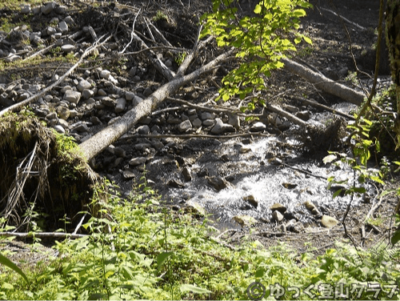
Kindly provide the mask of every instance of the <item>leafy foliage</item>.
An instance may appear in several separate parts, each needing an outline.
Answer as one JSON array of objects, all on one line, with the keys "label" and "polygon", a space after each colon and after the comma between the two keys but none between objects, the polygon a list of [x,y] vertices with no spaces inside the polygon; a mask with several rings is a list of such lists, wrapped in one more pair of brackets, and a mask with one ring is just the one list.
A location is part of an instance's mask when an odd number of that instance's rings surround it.
[{"label": "leafy foliage", "polygon": [[[83,226],[90,232],[90,236],[74,240],[58,242],[56,248],[59,252],[59,256],[48,264],[40,264],[32,271],[26,271],[30,286],[15,273],[8,270],[0,274],[0,298],[7,299],[191,299],[248,299],[247,288],[253,281],[258,281],[266,287],[266,296],[277,297],[273,288],[278,282],[284,288],[297,287],[301,290],[300,299],[310,299],[303,291],[311,286],[316,288],[311,292],[317,297],[322,295],[318,288],[322,284],[337,287],[339,282],[349,286],[353,284],[362,286],[371,281],[381,285],[394,285],[400,276],[399,267],[400,250],[391,250],[391,254],[383,247],[358,253],[351,246],[338,244],[335,249],[328,250],[325,255],[318,257],[309,252],[298,254],[283,244],[265,250],[259,241],[247,241],[240,250],[234,251],[210,238],[213,228],[208,220],[199,221],[189,215],[160,208],[158,197],[145,183],[135,191],[130,200],[122,200],[116,195],[110,195],[100,212],[101,216],[97,218],[93,217]],[[360,294],[360,299],[376,299],[373,293],[365,290]],[[294,292],[286,290],[281,298],[292,299]],[[356,291],[350,294],[348,299],[358,297]],[[99,191],[98,196],[104,195],[103,188],[98,186]],[[379,297],[387,298],[387,292]]]},{"label": "leafy foliage", "polygon": [[[240,19],[237,14],[237,9],[234,5],[234,0],[213,0],[213,12],[205,15],[201,18],[206,23],[200,36],[215,35],[219,47],[229,46],[237,49],[237,57],[241,59],[241,65],[229,73],[222,81],[224,86],[219,91],[221,99],[226,100],[238,95],[242,100],[250,93],[266,89],[264,77],[270,76],[271,71],[283,67],[282,58],[286,57],[287,52],[296,50],[294,45],[300,43],[302,39],[311,44],[311,40],[298,32],[300,18],[306,15],[304,8],[312,7],[306,0],[263,0],[254,8],[255,17],[246,16]],[[253,106],[257,102],[264,103],[261,99],[254,97]]]}]

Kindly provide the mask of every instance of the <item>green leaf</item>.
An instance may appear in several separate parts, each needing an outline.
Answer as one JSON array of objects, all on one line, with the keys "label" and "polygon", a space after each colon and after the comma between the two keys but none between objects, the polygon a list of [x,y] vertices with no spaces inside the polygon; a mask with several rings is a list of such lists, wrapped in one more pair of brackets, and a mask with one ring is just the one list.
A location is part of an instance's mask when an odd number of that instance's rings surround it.
[{"label": "green leaf", "polygon": [[191,292],[195,294],[205,294],[212,293],[212,292],[206,289],[198,287],[193,285],[188,284],[184,284],[180,286],[180,289],[182,293],[189,292]]},{"label": "green leaf", "polygon": [[17,266],[10,260],[6,257],[1,254],[0,255],[0,264],[2,264],[10,268],[22,276],[26,281],[27,282],[29,282],[27,277],[18,266]]},{"label": "green leaf", "polygon": [[333,198],[337,197],[339,194],[340,196],[340,194],[342,191],[342,189],[338,189],[333,195]]},{"label": "green leaf", "polygon": [[262,9],[260,5],[258,4],[257,4],[254,10],[254,13],[259,14],[261,13]]},{"label": "green leaf", "polygon": [[400,239],[400,230],[397,230],[394,234],[391,239],[391,242],[394,246]]},{"label": "green leaf", "polygon": [[173,252],[164,252],[160,254],[157,257],[157,263],[159,268],[163,265],[168,258],[169,257],[173,255]]}]

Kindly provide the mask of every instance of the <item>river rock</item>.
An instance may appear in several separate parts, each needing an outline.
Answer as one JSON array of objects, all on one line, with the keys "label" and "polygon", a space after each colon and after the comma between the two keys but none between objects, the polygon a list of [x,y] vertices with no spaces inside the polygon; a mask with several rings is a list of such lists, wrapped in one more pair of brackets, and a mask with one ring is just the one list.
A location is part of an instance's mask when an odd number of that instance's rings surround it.
[{"label": "river rock", "polygon": [[178,128],[179,132],[183,133],[191,129],[192,128],[192,124],[191,124],[190,120],[186,120],[182,122],[178,125]]},{"label": "river rock", "polygon": [[123,148],[119,147],[114,147],[113,152],[117,157],[125,158],[126,156],[126,152]]},{"label": "river rock", "polygon": [[201,121],[202,119],[203,121],[209,119],[214,119],[215,116],[213,116],[215,115],[209,112],[204,112],[200,114]]},{"label": "river rock", "polygon": [[135,157],[137,158],[133,158],[129,161],[129,165],[134,166],[141,165],[139,164],[144,164],[147,160],[147,158],[145,157]]},{"label": "river rock", "polygon": [[311,115],[312,114],[308,111],[302,111],[298,112],[294,115],[297,117],[305,121],[308,121],[310,119]]},{"label": "river rock", "polygon": [[150,133],[150,129],[148,125],[144,125],[139,127],[138,126],[137,131],[139,135],[148,135]]},{"label": "river rock", "polygon": [[90,120],[93,125],[97,125],[102,124],[102,123],[99,118],[95,116],[91,116]]},{"label": "river rock", "polygon": [[23,5],[21,9],[21,13],[24,14],[29,14],[31,11],[31,7],[28,3],[28,5]]},{"label": "river rock", "polygon": [[335,226],[339,223],[339,221],[332,217],[325,215],[323,217],[322,215],[321,223],[324,227],[329,228],[331,228]]},{"label": "river rock", "polygon": [[116,103],[116,99],[111,98],[111,97],[106,96],[101,98],[101,103],[106,106],[109,107],[115,107]]},{"label": "river rock", "polygon": [[231,184],[227,181],[224,179],[220,177],[206,177],[207,180],[209,184],[213,187],[218,191],[219,191],[228,187],[231,187],[232,184]]},{"label": "river rock", "polygon": [[317,207],[310,201],[308,199],[304,204],[307,209],[314,215],[319,215],[321,214]]},{"label": "river rock", "polygon": [[129,72],[129,76],[134,77],[135,76],[137,71],[137,67],[135,66],[131,68]]},{"label": "river rock", "polygon": [[274,210],[272,213],[272,216],[275,221],[280,222],[284,219],[284,217],[278,210]]},{"label": "river rock", "polygon": [[91,82],[90,84],[87,80],[81,80],[77,86],[77,90],[80,92],[83,92],[83,90],[92,88]]},{"label": "river rock", "polygon": [[187,212],[190,212],[200,216],[204,216],[205,214],[206,213],[204,208],[198,203],[190,200],[191,201],[186,202],[185,207],[185,209],[183,209]]},{"label": "river rock", "polygon": [[111,74],[112,73],[108,70],[102,70],[100,73],[100,77],[108,80]]},{"label": "river rock", "polygon": [[255,122],[257,123],[252,124],[250,128],[250,131],[253,132],[260,132],[266,130],[266,125],[264,123],[260,122]]},{"label": "river rock", "polygon": [[53,128],[59,133],[63,134],[65,133],[65,129],[60,125],[55,125]]},{"label": "river rock", "polygon": [[184,167],[182,171],[182,174],[185,180],[186,181],[188,182],[192,180],[191,172],[189,168],[188,167]]},{"label": "river rock", "polygon": [[55,8],[57,4],[54,2],[49,2],[51,3],[47,3],[47,4],[42,6],[41,8],[41,12],[46,15],[52,12],[54,8]]},{"label": "river rock", "polygon": [[253,195],[248,195],[250,196],[246,196],[242,199],[245,201],[249,203],[255,207],[258,207],[258,203],[259,203]]},{"label": "river rock", "polygon": [[65,44],[67,45],[62,45],[61,47],[61,51],[66,52],[64,53],[68,53],[71,52],[75,50],[75,46],[70,44]]},{"label": "river rock", "polygon": [[167,123],[170,124],[179,124],[181,123],[181,119],[178,118],[173,116],[174,115],[169,115],[168,120],[167,118]]},{"label": "river rock", "polygon": [[61,21],[58,25],[58,27],[61,32],[62,34],[63,32],[63,34],[68,32],[69,29],[67,23],[65,21]]},{"label": "river rock", "polygon": [[120,113],[124,111],[126,106],[126,102],[125,98],[119,98],[116,100],[115,113]]},{"label": "river rock", "polygon": [[94,91],[89,89],[85,89],[82,91],[82,95],[84,99],[88,99],[94,96]]},{"label": "river rock", "polygon": [[108,95],[107,92],[102,89],[100,89],[97,91],[97,95],[100,96],[107,96]]},{"label": "river rock", "polygon": [[282,185],[284,187],[287,189],[293,189],[297,187],[297,184],[293,183],[283,182]]},{"label": "river rock", "polygon": [[63,106],[58,106],[56,110],[57,114],[58,114],[59,118],[66,120],[70,117],[70,110],[67,108]]},{"label": "river rock", "polygon": [[135,176],[134,172],[128,169],[126,171],[125,169],[122,173],[123,176],[125,180],[129,180],[135,178]]},{"label": "river rock", "polygon": [[240,120],[239,116],[235,115],[237,114],[228,113],[228,124],[232,125],[236,130],[239,130],[240,128]]},{"label": "river rock", "polygon": [[203,121],[202,124],[207,127],[210,126],[214,125],[215,124],[215,120],[213,119],[207,119]]},{"label": "river rock", "polygon": [[279,203],[275,203],[269,208],[273,211],[278,211],[283,214],[286,212],[287,208],[283,205]]},{"label": "river rock", "polygon": [[180,181],[176,179],[172,179],[168,181],[167,185],[175,188],[183,188],[184,186],[184,184]]},{"label": "river rock", "polygon": [[198,128],[202,125],[202,121],[198,118],[195,118],[192,122],[193,127]]},{"label": "river rock", "polygon": [[217,118],[215,119],[216,123],[212,129],[211,128],[211,133],[214,134],[218,135],[222,134],[226,132],[234,132],[235,130],[232,125],[227,124],[223,123],[221,119],[219,118]]},{"label": "river rock", "polygon": [[232,218],[233,220],[243,227],[247,226],[248,227],[249,227],[254,224],[257,223],[257,220],[254,218],[250,216],[244,215],[237,215]]},{"label": "river rock", "polygon": [[69,90],[67,90],[64,95],[64,99],[67,101],[71,103],[77,104],[79,101],[81,97],[81,93],[77,91]]},{"label": "river rock", "polygon": [[46,31],[48,35],[51,35],[56,33],[57,32],[56,28],[55,28],[51,26],[47,27]]}]

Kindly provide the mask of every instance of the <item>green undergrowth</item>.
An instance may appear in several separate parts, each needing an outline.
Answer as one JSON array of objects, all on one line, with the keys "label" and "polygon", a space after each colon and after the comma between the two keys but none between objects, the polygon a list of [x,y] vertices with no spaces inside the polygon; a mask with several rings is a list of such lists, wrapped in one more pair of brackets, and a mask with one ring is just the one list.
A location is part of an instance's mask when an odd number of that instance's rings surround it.
[{"label": "green undergrowth", "polygon": [[[212,299],[250,299],[249,293],[255,296],[265,287],[264,298],[289,299],[329,299],[322,288],[333,287],[333,295],[337,294],[335,299],[400,299],[398,294],[392,292],[394,287],[399,284],[400,274],[399,250],[391,248],[383,244],[369,251],[357,251],[347,244],[338,244],[321,256],[315,256],[311,253],[299,253],[282,244],[267,249],[258,241],[244,237],[241,246],[236,246],[237,250],[233,250],[211,236],[216,231],[207,219],[199,219],[191,214],[170,211],[160,204],[160,198],[143,183],[132,195],[130,200],[122,200],[116,193],[107,200],[99,217],[88,220],[83,226],[90,235],[77,239],[69,239],[57,243],[58,257],[37,263],[35,267],[24,267],[28,282],[18,274],[5,267],[0,267],[0,299],[71,299]],[[376,290],[368,289],[371,284],[385,288],[376,296]],[[99,195],[104,195],[102,187],[98,187]],[[254,286],[255,281],[263,286]],[[95,195],[94,202],[99,201]]]}]

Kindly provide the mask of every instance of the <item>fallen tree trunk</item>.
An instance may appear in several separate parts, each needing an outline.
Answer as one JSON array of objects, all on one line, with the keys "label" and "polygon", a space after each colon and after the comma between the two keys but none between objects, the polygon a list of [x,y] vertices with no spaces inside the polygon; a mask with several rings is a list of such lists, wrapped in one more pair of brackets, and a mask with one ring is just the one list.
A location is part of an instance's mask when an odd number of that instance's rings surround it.
[{"label": "fallen tree trunk", "polygon": [[86,160],[90,160],[128,131],[132,127],[143,117],[149,114],[166,98],[182,86],[194,80],[204,73],[211,71],[221,62],[227,58],[234,50],[231,50],[219,56],[208,64],[185,76],[176,78],[162,86],[151,95],[138,104],[136,107],[129,111],[120,119],[118,121],[107,127],[79,145],[80,148]]},{"label": "fallen tree trunk", "polygon": [[338,83],[307,68],[291,60],[287,59],[282,59],[282,61],[285,65],[285,69],[290,72],[298,75],[302,77],[311,83],[312,83],[319,89],[323,91],[336,96],[346,101],[354,104],[359,105],[364,101],[365,95],[346,86]]}]

